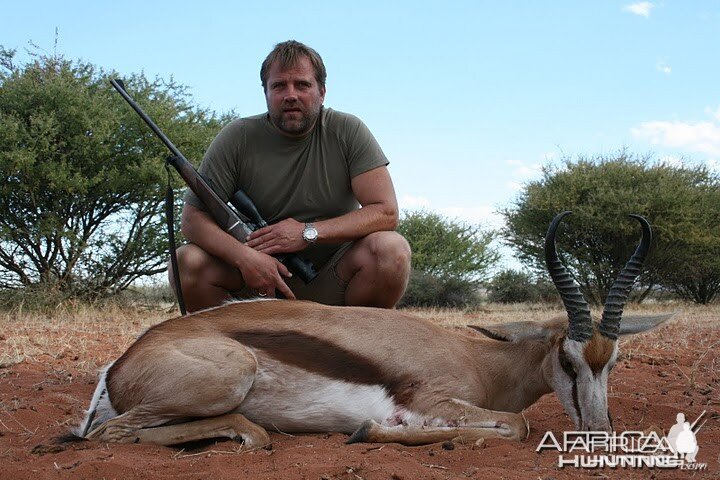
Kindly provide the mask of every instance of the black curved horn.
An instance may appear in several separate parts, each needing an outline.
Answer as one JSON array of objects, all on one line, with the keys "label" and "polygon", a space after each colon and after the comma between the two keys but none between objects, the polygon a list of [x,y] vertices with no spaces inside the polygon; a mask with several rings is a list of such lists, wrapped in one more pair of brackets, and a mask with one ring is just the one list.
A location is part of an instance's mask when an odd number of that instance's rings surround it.
[{"label": "black curved horn", "polygon": [[641,272],[642,265],[648,252],[652,238],[652,231],[649,222],[643,217],[639,215],[629,215],[640,222],[642,229],[642,236],[639,244],[634,253],[621,272],[613,284],[606,299],[600,323],[598,329],[601,334],[610,339],[615,340],[618,338],[623,309],[633,284]]},{"label": "black curved horn", "polygon": [[558,257],[555,244],[555,235],[559,224],[564,217],[571,214],[570,210],[559,214],[552,220],[545,239],[545,258],[547,267],[553,282],[559,292],[567,312],[569,321],[568,336],[573,340],[583,342],[588,340],[592,335],[592,324],[589,307],[580,290],[579,286],[572,278]]}]

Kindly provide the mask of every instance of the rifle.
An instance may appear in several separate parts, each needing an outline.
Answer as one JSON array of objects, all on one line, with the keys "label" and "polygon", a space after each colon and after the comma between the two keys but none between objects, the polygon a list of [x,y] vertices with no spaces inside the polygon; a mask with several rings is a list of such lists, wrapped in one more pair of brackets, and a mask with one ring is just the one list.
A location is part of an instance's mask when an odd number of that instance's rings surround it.
[{"label": "rifle", "polygon": [[[260,215],[251,199],[241,190],[235,193],[230,200],[233,208],[220,198],[208,182],[196,170],[160,129],[128,94],[122,81],[118,79],[111,79],[111,84],[144,121],[161,141],[165,144],[172,154],[167,161],[180,175],[191,190],[197,195],[207,208],[215,222],[224,230],[239,241],[243,243],[251,232],[268,224]],[[311,263],[297,254],[283,254],[274,256],[307,284],[317,276],[317,272]],[[177,266],[173,262],[174,269],[177,273]],[[181,296],[180,287],[177,296]]]}]

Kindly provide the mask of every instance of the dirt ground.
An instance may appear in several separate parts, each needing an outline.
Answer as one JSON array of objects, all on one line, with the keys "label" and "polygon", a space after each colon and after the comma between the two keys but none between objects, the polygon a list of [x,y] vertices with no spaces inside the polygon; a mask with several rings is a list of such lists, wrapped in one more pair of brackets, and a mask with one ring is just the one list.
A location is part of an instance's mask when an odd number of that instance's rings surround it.
[{"label": "dirt ground", "polygon": [[[705,409],[707,422],[697,434],[699,449],[696,462],[708,464],[705,471],[649,469],[597,469],[559,468],[557,451],[535,452],[546,431],[551,430],[559,437],[563,431],[575,429],[554,395],[547,395],[525,412],[531,426],[531,436],[520,444],[490,439],[480,445],[448,444],[412,447],[389,444],[344,444],[346,436],[338,433],[297,435],[272,433],[272,448],[246,451],[230,440],[176,448],[136,445],[113,445],[85,442],[55,445],[52,440],[79,423],[96,384],[96,369],[119,355],[143,329],[172,315],[163,311],[121,308],[60,311],[50,316],[17,312],[0,315],[0,479],[166,479],[383,479],[505,478],[510,479],[619,478],[720,478],[720,353],[720,307],[664,306],[655,310],[681,309],[669,323],[650,333],[622,340],[620,359],[610,378],[609,401],[616,431],[658,428],[667,432],[681,411],[692,421]],[[493,307],[470,314],[441,311],[418,312],[452,329],[468,323],[481,324],[523,319],[540,319],[562,313],[541,308]]]}]

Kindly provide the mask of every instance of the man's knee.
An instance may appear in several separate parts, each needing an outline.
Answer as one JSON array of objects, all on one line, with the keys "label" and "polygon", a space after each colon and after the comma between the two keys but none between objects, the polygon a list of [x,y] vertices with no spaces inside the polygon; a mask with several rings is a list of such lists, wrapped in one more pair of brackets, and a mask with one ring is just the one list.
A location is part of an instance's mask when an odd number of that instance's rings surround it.
[{"label": "man's knee", "polygon": [[[183,283],[192,282],[202,279],[205,273],[211,266],[213,259],[210,255],[199,247],[193,244],[185,244],[178,248],[176,252],[179,272]],[[168,270],[171,280],[173,275],[172,268],[172,263],[169,261]]]},{"label": "man's knee", "polygon": [[[231,298],[231,293],[239,290],[244,286],[240,272],[193,244],[187,244],[177,249],[178,266],[183,294],[186,306],[189,312],[218,305]],[[175,291],[176,289],[171,266],[169,266],[169,281]]]},{"label": "man's knee", "polygon": [[375,232],[367,237],[370,257],[378,269],[386,273],[391,272],[400,275],[409,274],[411,258],[411,249],[406,239],[396,232],[392,231],[385,231],[381,232]]},{"label": "man's knee", "polygon": [[178,248],[176,252],[177,256],[178,267],[181,272],[200,270],[206,262],[204,258],[208,255],[204,251],[195,245],[191,244],[185,244]]}]

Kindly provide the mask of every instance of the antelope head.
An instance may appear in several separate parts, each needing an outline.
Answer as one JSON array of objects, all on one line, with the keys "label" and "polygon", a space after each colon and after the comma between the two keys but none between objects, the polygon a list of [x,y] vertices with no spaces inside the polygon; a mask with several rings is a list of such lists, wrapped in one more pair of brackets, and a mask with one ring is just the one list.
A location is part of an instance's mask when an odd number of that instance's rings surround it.
[{"label": "antelope head", "polygon": [[578,286],[558,258],[555,243],[555,234],[561,220],[572,212],[563,212],[555,217],[550,225],[545,242],[545,254],[547,267],[554,283],[559,292],[568,315],[567,334],[559,336],[543,367],[544,376],[552,387],[567,413],[573,420],[578,430],[589,430],[612,431],[612,424],[607,399],[608,376],[617,360],[619,335],[636,333],[650,329],[667,319],[670,315],[622,320],[623,309],[633,284],[640,272],[651,242],[652,234],[649,223],[642,216],[632,215],[642,226],[642,238],[634,253],[613,284],[607,297],[599,323],[592,320],[589,307]]}]

